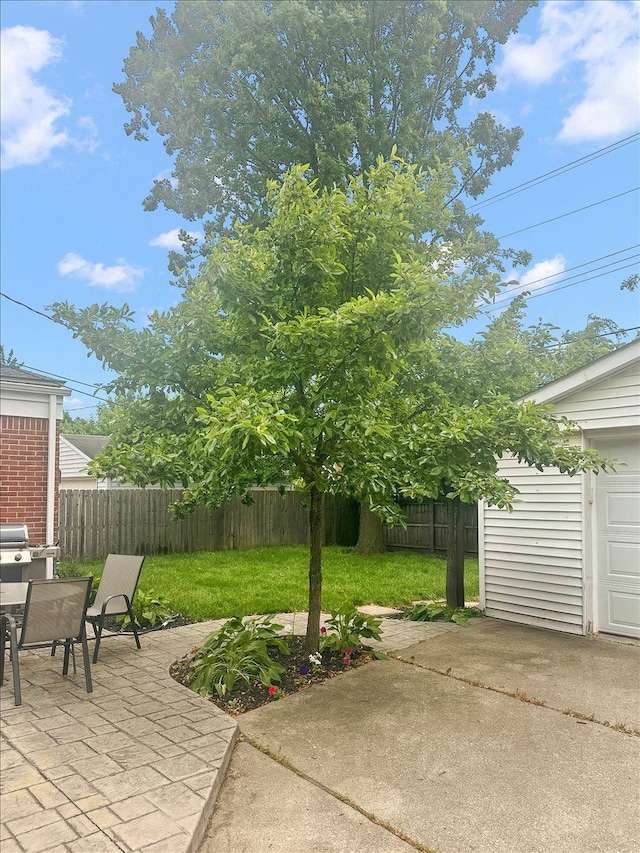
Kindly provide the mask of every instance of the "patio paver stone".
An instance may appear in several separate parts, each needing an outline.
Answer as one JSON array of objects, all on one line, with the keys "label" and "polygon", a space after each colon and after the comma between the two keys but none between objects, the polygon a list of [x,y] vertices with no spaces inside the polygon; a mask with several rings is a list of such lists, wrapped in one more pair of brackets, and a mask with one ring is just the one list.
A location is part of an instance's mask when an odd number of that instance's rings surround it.
[{"label": "patio paver stone", "polygon": [[[93,693],[86,694],[81,659],[76,673],[61,677],[62,660],[51,660],[48,650],[20,653],[23,706],[15,707],[11,679],[5,681],[0,700],[0,793],[2,800],[0,829],[4,853],[196,853],[210,816],[235,744],[237,722],[210,702],[174,681],[167,672],[171,663],[224,623],[222,619],[143,635],[141,651],[136,650],[130,638],[107,639],[101,646],[99,663],[92,667]],[[459,630],[456,626],[385,619],[381,649],[397,650],[447,631]],[[305,634],[307,613],[289,613],[274,618],[290,632]]]}]

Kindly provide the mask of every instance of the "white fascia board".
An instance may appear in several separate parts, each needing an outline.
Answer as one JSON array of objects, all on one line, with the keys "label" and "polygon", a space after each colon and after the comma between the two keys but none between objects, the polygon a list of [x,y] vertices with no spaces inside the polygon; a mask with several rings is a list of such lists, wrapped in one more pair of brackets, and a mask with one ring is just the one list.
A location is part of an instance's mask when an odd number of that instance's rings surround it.
[{"label": "white fascia board", "polygon": [[3,380],[0,389],[0,411],[7,416],[30,417],[48,419],[50,414],[49,401],[52,394],[56,397],[56,420],[62,420],[63,412],[63,397],[71,394],[71,390],[62,386],[40,385],[32,383],[23,383]]}]

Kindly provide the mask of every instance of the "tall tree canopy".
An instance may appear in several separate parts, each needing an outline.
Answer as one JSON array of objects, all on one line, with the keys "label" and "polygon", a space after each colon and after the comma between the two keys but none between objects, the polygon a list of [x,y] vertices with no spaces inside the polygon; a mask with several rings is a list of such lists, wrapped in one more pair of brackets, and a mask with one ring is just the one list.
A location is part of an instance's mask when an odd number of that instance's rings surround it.
[{"label": "tall tree canopy", "polygon": [[[160,204],[193,220],[212,213],[219,226],[232,213],[246,220],[264,201],[267,179],[279,179],[289,166],[305,162],[322,186],[344,185],[350,176],[367,171],[380,155],[388,159],[393,147],[407,160],[429,169],[461,152],[450,199],[464,193],[475,198],[486,188],[493,173],[511,163],[522,131],[501,126],[488,111],[464,123],[460,109],[472,99],[483,99],[497,84],[491,68],[497,45],[505,42],[534,3],[527,0],[237,0],[179,0],[171,17],[161,8],[151,20],[152,38],[139,34],[124,66],[126,80],[114,86],[133,116],[126,130],[143,141],[153,126],[174,160],[173,177],[156,181],[144,205],[151,210]],[[450,227],[463,225],[461,208]]]},{"label": "tall tree canopy", "polygon": [[247,494],[254,485],[289,484],[306,494],[310,503],[309,650],[317,649],[321,606],[323,494],[332,492],[365,498],[383,517],[398,518],[398,497],[436,497],[444,487],[449,497],[509,505],[516,490],[497,473],[496,457],[511,450],[524,462],[538,466],[555,465],[569,473],[601,466],[596,456],[567,444],[565,423],[554,418],[544,406],[517,403],[493,392],[466,404],[451,397],[443,380],[447,366],[439,361],[438,344],[442,331],[474,315],[478,301],[496,291],[490,278],[457,268],[449,256],[422,236],[442,214],[442,190],[455,181],[452,166],[427,174],[396,159],[379,163],[345,188],[321,189],[298,166],[270,186],[266,203],[266,224],[260,228],[240,227],[235,237],[212,240],[205,268],[185,288],[181,302],[168,313],[154,315],[147,329],[132,330],[128,308],[54,306],[54,313],[119,375],[113,390],[132,394],[129,413],[117,426],[116,440],[100,461],[101,471],[139,484],[182,480],[187,487],[183,510],[201,503],[216,506],[236,492]]},{"label": "tall tree canopy", "polygon": [[[114,87],[133,116],[126,130],[143,141],[154,127],[174,161],[172,177],[157,181],[144,204],[150,210],[161,204],[193,220],[210,215],[207,230],[218,233],[238,220],[261,222],[268,179],[278,179],[288,167],[304,162],[321,187],[346,186],[350,177],[371,167],[379,156],[388,157],[396,149],[406,160],[427,169],[455,160],[455,169],[440,202],[452,215],[435,217],[423,237],[441,245],[477,273],[504,273],[504,262],[525,263],[527,255],[501,248],[495,236],[481,230],[481,217],[468,215],[461,198],[481,195],[494,172],[512,163],[522,130],[499,125],[490,113],[463,109],[492,90],[497,82],[491,68],[498,45],[506,41],[535,2],[492,0],[277,0],[229,0],[201,2],[177,2],[172,16],[159,9],[149,39],[140,34],[124,65],[126,80]],[[365,551],[382,548],[382,526],[363,503],[358,548]],[[170,252],[170,268],[183,282],[190,274],[189,262],[199,250],[183,231],[184,254]]]},{"label": "tall tree canopy", "polygon": [[612,320],[590,315],[583,329],[560,332],[559,328],[541,319],[536,323],[525,327],[526,293],[515,298],[503,312],[490,322],[486,329],[467,345],[451,336],[442,336],[439,343],[441,361],[447,364],[447,380],[450,384],[450,393],[460,400],[469,401],[490,392],[501,393],[517,399],[601,357],[627,341],[627,333]]}]

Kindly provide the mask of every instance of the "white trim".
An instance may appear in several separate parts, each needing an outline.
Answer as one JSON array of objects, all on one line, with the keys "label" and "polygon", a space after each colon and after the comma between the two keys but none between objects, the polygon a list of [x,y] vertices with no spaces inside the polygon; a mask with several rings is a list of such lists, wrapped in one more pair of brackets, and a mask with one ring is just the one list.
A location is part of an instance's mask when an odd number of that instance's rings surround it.
[{"label": "white trim", "polygon": [[483,498],[478,503],[478,551],[479,573],[479,604],[480,610],[484,611],[485,607],[485,559],[484,536],[484,527],[485,519],[484,517],[486,502]]},{"label": "white trim", "polygon": [[[53,545],[55,537],[55,510],[57,494],[55,486],[56,480],[57,422],[56,416],[58,401],[57,393],[50,393],[49,400],[48,435],[47,458],[47,478],[46,501],[46,522],[45,545]],[[46,558],[46,578],[53,578],[53,558]]]}]

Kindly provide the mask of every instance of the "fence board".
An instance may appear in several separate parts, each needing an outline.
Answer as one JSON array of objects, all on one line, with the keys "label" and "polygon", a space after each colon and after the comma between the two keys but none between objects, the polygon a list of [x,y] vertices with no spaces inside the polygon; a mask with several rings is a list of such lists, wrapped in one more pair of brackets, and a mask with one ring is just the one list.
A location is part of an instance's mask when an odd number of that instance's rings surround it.
[{"label": "fence board", "polygon": [[[406,527],[401,526],[385,527],[384,540],[386,547],[393,549],[409,549],[429,553],[446,553],[447,519],[447,507],[444,501],[426,501],[420,504],[408,504],[403,507],[406,520]],[[464,509],[465,552],[470,555],[478,555],[478,519],[477,504],[465,504]]]},{"label": "fence board", "polygon": [[[245,506],[238,497],[216,510],[198,509],[184,520],[176,520],[168,507],[182,496],[181,490],[60,490],[59,533],[62,560],[102,558],[110,553],[161,554],[202,550],[222,550],[275,545],[308,545],[308,508],[303,505],[299,493],[287,492],[282,496],[274,490],[255,490],[253,505]],[[446,506],[441,501],[404,506],[408,526],[385,527],[385,546],[392,550],[401,549],[441,553],[446,549]],[[358,507],[356,503],[338,496],[326,495],[325,545],[353,545],[357,539]],[[477,508],[474,504],[465,506],[465,551],[470,554],[478,553]]]},{"label": "fence board", "polygon": [[[269,545],[308,544],[308,508],[302,505],[300,494],[288,491],[282,496],[274,490],[255,490],[253,505],[245,506],[238,497],[216,510],[198,509],[184,520],[176,520],[168,507],[180,499],[182,490],[150,490],[117,489],[113,490],[60,490],[59,537],[62,560],[79,560],[105,557],[108,553],[161,554],[202,550],[225,550]],[[358,524],[358,507],[355,502],[329,494],[326,498],[327,512],[332,520],[326,531],[325,544],[351,545],[356,543]]]}]

